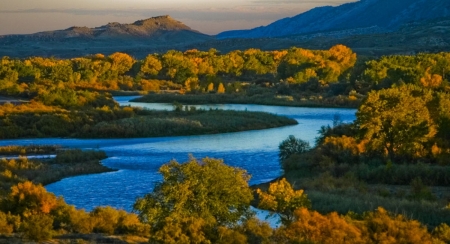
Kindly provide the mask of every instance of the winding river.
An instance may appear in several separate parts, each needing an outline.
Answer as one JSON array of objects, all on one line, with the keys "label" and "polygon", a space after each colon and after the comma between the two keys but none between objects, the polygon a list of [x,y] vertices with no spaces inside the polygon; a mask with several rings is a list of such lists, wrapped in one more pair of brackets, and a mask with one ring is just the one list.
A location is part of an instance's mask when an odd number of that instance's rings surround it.
[{"label": "winding river", "polygon": [[[36,139],[4,140],[0,141],[0,145],[56,144],[64,146],[86,149],[100,149],[105,151],[109,157],[102,161],[104,165],[119,170],[115,172],[80,176],[68,178],[46,186],[47,190],[64,197],[67,203],[72,204],[79,208],[91,210],[96,206],[108,205],[127,210],[131,210],[137,196],[142,196],[151,191],[156,182],[160,181],[161,177],[157,172],[161,165],[173,159],[182,162],[186,161],[191,153],[196,158],[210,157],[224,159],[226,164],[246,169],[252,176],[250,184],[255,184],[265,182],[280,176],[281,172],[278,160],[278,144],[290,135],[306,140],[313,144],[318,131],[322,125],[331,124],[334,115],[339,114],[343,122],[349,122],[355,120],[355,109],[305,108],[253,105],[202,105],[196,107],[270,112],[275,114],[288,116],[297,120],[299,125],[263,130],[211,135],[153,138],[113,139]],[[132,103],[128,102],[132,97],[116,97],[115,99],[122,105],[140,106],[150,109],[172,109],[171,104],[158,104]]]}]

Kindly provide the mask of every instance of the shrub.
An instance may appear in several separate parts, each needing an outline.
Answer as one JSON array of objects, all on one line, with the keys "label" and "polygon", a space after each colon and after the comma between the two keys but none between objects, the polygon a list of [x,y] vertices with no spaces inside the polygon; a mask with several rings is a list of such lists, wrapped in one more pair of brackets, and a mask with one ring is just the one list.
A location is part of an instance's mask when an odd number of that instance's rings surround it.
[{"label": "shrub", "polygon": [[14,230],[17,230],[20,225],[20,217],[9,214],[10,213],[7,214],[0,211],[0,234],[8,234],[13,233]]},{"label": "shrub", "polygon": [[362,231],[357,227],[351,223],[347,222],[345,218],[341,217],[335,212],[329,214],[325,216],[315,211],[310,211],[305,208],[300,208],[294,212],[295,220],[292,224],[281,228],[277,231],[278,242],[287,243],[321,243],[326,244],[366,243],[363,238]]},{"label": "shrub", "polygon": [[283,161],[287,159],[294,154],[299,154],[304,153],[311,149],[309,143],[300,139],[295,138],[295,136],[291,135],[287,139],[281,142],[279,146],[279,156],[283,169],[284,167]]},{"label": "shrub", "polygon": [[35,214],[37,215],[32,215],[26,218],[23,222],[21,226],[21,230],[23,233],[25,238],[34,241],[39,241],[37,242],[48,240],[52,238],[53,234],[53,219],[51,216],[43,214]]}]

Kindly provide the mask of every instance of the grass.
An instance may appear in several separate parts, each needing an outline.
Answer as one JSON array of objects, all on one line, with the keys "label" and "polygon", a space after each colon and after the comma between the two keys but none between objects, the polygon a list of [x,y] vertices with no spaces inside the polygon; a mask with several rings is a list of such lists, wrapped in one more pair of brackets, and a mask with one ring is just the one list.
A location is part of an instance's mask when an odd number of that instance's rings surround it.
[{"label": "grass", "polygon": [[184,104],[189,104],[193,105],[202,104],[248,104],[271,105],[282,106],[305,107],[328,107],[351,108],[355,108],[359,106],[360,102],[359,100],[351,100],[344,96],[340,96],[325,98],[314,97],[286,96],[278,96],[269,92],[268,93],[251,95],[239,94],[163,94],[151,94],[132,100],[133,102],[162,103],[169,103],[178,102]]},{"label": "grass", "polygon": [[113,121],[100,123],[86,130],[81,136],[87,137],[104,138],[149,137],[180,136],[224,133],[265,129],[297,124],[296,120],[281,116],[260,112],[236,111],[214,110],[169,111],[150,111],[142,110],[139,116]]},{"label": "grass", "polygon": [[[100,160],[104,159],[107,157],[105,153],[101,151],[84,151],[77,149],[73,150],[67,149],[58,151],[55,158],[33,159],[28,159],[26,155],[15,159],[0,159],[0,191],[8,191],[10,187],[24,181],[31,181],[37,184],[41,184],[45,185],[56,182],[64,178],[73,176],[91,174],[115,171],[101,164]],[[30,146],[32,149],[34,146]]]},{"label": "grass", "polygon": [[4,146],[0,147],[0,155],[4,156],[19,155],[41,155],[56,154],[59,149],[61,149],[61,147],[56,145],[36,145],[22,146],[11,145],[7,146]]}]

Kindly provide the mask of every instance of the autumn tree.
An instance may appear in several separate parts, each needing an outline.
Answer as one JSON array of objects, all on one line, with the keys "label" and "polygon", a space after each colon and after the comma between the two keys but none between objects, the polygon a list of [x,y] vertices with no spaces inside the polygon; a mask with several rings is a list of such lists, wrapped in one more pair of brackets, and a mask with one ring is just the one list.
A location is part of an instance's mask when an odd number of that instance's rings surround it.
[{"label": "autumn tree", "polygon": [[367,98],[357,112],[357,123],[364,139],[368,140],[368,146],[373,150],[386,151],[390,160],[394,161],[396,156],[402,155],[415,156],[423,151],[423,144],[430,140],[436,133],[436,127],[430,115],[427,104],[432,98],[430,91],[421,89],[415,86],[408,85],[403,87],[370,92]]},{"label": "autumn tree", "polygon": [[148,55],[143,62],[142,66],[140,71],[144,73],[144,74],[148,74],[154,76],[158,75],[159,72],[162,68],[162,64],[161,62],[156,55]]},{"label": "autumn tree", "polygon": [[48,193],[45,188],[41,185],[34,185],[31,181],[27,181],[14,186],[13,186],[9,195],[2,201],[3,209],[13,214],[19,215],[23,217],[28,217],[33,215],[44,214],[49,214],[57,205],[57,199],[52,193]]},{"label": "autumn tree", "polygon": [[175,161],[162,166],[159,171],[163,177],[163,181],[155,186],[153,192],[137,200],[134,207],[143,222],[151,224],[153,237],[163,237],[176,228],[180,237],[178,241],[195,237],[189,235],[189,229],[198,231],[195,238],[200,240],[209,233],[216,231],[218,226],[233,226],[250,214],[250,202],[253,197],[248,185],[249,175],[243,170],[225,165],[222,160],[206,158],[199,160],[191,157],[188,162],[181,164]]},{"label": "autumn tree", "polygon": [[300,208],[294,211],[294,220],[289,226],[283,226],[276,231],[275,237],[278,243],[312,243],[335,244],[344,244],[369,243],[364,238],[363,232],[355,225],[339,215],[335,212],[331,213],[327,215],[323,215],[315,211],[312,211],[305,208]]},{"label": "autumn tree", "polygon": [[123,53],[116,52],[109,56],[110,59],[112,64],[111,65],[111,69],[112,71],[116,71],[120,74],[122,74],[130,70],[135,61],[130,55]]},{"label": "autumn tree", "polygon": [[369,239],[371,243],[387,243],[385,244],[404,243],[443,243],[433,239],[426,227],[421,225],[417,220],[409,220],[401,215],[393,216],[380,206],[376,211],[370,212],[365,216],[365,223],[367,230],[367,239]]},{"label": "autumn tree", "polygon": [[283,224],[288,225],[295,219],[294,211],[299,208],[304,207],[309,208],[311,205],[310,201],[307,197],[303,190],[294,190],[288,181],[284,178],[280,180],[270,184],[269,189],[265,192],[259,189],[257,191],[260,201],[258,207],[262,209],[269,210],[273,214],[279,215]]}]

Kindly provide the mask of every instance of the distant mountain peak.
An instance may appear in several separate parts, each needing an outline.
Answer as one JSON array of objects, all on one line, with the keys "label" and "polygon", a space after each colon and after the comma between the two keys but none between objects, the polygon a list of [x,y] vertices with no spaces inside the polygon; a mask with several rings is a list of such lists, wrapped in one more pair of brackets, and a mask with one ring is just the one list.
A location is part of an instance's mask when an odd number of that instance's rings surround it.
[{"label": "distant mountain peak", "polygon": [[[152,50],[151,52],[182,47],[196,43],[212,40],[211,36],[204,34],[192,29],[181,22],[174,19],[167,15],[135,21],[134,23],[123,23],[113,22],[94,28],[74,26],[63,30],[48,31],[24,35],[8,35],[0,36],[0,51],[2,47],[11,52],[14,50],[20,50],[21,54],[30,52],[34,55],[40,55],[45,56],[49,53],[55,53],[57,49],[66,56],[71,57],[75,55],[98,53],[107,53],[111,50],[117,51],[132,50],[137,53],[141,53],[141,50]],[[26,52],[24,47],[29,47]]]}]

